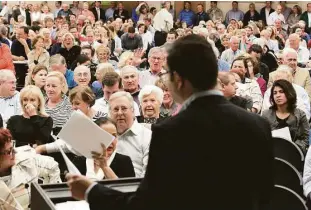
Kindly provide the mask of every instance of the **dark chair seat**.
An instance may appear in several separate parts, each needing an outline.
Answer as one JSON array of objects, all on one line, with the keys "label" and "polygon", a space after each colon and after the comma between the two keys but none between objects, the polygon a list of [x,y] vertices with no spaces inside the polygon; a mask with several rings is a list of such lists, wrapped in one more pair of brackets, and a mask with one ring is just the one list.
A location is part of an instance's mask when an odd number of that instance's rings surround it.
[{"label": "dark chair seat", "polygon": [[292,190],[284,186],[279,185],[275,185],[273,191],[273,193],[270,205],[270,209],[273,210],[308,210],[306,203],[303,198],[302,198],[296,193]]},{"label": "dark chair seat", "polygon": [[274,161],[274,184],[284,186],[292,190],[298,194],[299,196],[304,197],[303,192],[302,180],[302,176],[295,167],[294,167],[288,162],[279,158],[275,158]]},{"label": "dark chair seat", "polygon": [[300,148],[293,142],[280,138],[273,138],[274,150],[274,157],[282,159],[288,162],[292,165],[300,172],[304,171],[303,170],[303,167],[304,155]]}]

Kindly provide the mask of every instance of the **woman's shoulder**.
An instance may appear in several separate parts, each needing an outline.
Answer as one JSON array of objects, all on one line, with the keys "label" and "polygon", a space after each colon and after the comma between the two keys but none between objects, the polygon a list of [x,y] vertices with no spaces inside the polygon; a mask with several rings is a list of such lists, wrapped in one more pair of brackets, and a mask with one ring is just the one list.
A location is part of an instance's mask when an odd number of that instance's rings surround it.
[{"label": "woman's shoulder", "polygon": [[298,108],[295,108],[294,113],[294,115],[298,116],[300,118],[304,116],[306,117],[306,116],[305,112]]},{"label": "woman's shoulder", "polygon": [[270,108],[268,109],[263,111],[262,114],[263,117],[268,117],[275,113],[276,112],[272,109]]},{"label": "woman's shoulder", "polygon": [[118,153],[116,153],[114,159],[114,160],[119,161],[131,161],[131,158],[129,156]]}]

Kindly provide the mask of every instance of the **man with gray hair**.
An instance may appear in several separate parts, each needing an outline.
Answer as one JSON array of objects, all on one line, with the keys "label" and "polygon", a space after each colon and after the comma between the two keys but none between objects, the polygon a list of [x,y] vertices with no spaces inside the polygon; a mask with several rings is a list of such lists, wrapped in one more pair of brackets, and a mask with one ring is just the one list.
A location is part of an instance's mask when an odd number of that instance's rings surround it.
[{"label": "man with gray hair", "polygon": [[288,39],[289,41],[289,47],[295,50],[298,54],[298,58],[297,62],[301,64],[305,64],[309,61],[310,53],[308,49],[307,48],[300,45],[300,41],[301,39],[299,35],[295,33],[291,34],[290,34]]},{"label": "man with gray hair", "polygon": [[[285,48],[283,51],[283,62],[286,66],[287,65],[293,69],[293,83],[299,85],[305,89],[308,94],[310,101],[311,99],[311,80],[309,72],[307,69],[304,69],[297,66],[298,62],[297,63],[298,58],[298,54],[297,53],[294,49],[290,48]],[[270,87],[271,87],[274,81],[274,76],[275,72],[271,72],[269,75],[268,89]]]},{"label": "man with gray hair", "polygon": [[65,58],[59,54],[57,54],[52,56],[51,55],[49,62],[50,70],[53,71],[57,71],[61,72],[65,76],[68,87],[70,89],[75,88],[73,87],[77,86],[76,82],[74,80],[74,72],[69,69],[67,69],[67,66]]},{"label": "man with gray hair", "polygon": [[135,119],[134,108],[134,101],[130,93],[120,91],[112,94],[109,100],[109,114],[112,120],[114,120],[116,123],[118,138],[117,151],[121,154],[129,156],[132,160],[136,176],[137,177],[144,177],[148,161],[150,140],[151,140],[151,130],[138,123]]},{"label": "man with gray hair", "polygon": [[6,123],[11,116],[17,115],[21,115],[22,113],[22,109],[20,104],[19,93],[16,89],[16,79],[14,73],[10,70],[1,70],[0,73],[0,113],[2,117],[4,124],[6,124]]},{"label": "man with gray hair", "polygon": [[240,41],[238,37],[236,36],[232,36],[230,39],[230,48],[222,52],[221,58],[220,59],[224,61],[225,61],[231,65],[234,59],[241,55],[243,52],[237,48],[239,48],[239,41]]},{"label": "man with gray hair", "polygon": [[139,75],[139,82],[140,88],[144,87],[146,85],[154,85],[156,80],[159,78],[159,74],[162,73],[166,72],[165,71],[163,68],[163,66],[165,62],[165,51],[163,48],[157,47],[153,47],[149,52],[148,57],[148,61],[150,65],[150,66],[149,70],[141,71]]},{"label": "man with gray hair", "polygon": [[[304,111],[308,120],[310,119],[310,100],[308,95],[305,89],[302,87],[298,85],[293,83],[293,69],[287,65],[280,65],[276,71],[275,72],[274,77],[274,81],[276,81],[282,79],[289,81],[293,86],[296,92],[297,96],[297,108],[298,108]],[[264,95],[262,110],[262,112],[265,110],[269,109],[271,105],[270,100],[271,91],[271,87],[269,88],[268,88]]]},{"label": "man with gray hair", "polygon": [[[79,65],[81,66],[77,66],[74,71],[74,80],[77,84],[78,86],[82,85],[80,86],[88,86],[91,80],[91,76],[90,69],[87,67],[83,65]],[[96,94],[95,92],[94,94]]]}]

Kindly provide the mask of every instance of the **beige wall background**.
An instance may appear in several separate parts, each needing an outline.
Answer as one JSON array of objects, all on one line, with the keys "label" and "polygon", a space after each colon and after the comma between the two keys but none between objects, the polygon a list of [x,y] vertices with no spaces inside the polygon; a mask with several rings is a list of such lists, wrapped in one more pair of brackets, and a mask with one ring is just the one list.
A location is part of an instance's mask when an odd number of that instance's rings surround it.
[{"label": "beige wall background", "polygon": [[[265,1],[238,1],[239,3],[239,7],[242,11],[246,12],[250,3],[255,3],[258,13],[260,9],[265,5]],[[287,1],[287,5],[292,8],[296,4],[300,6],[304,12],[306,10],[307,6],[306,6],[309,1]],[[233,1],[218,1],[218,7],[225,13],[229,10],[231,9],[231,2]],[[134,7],[138,4],[138,1],[123,1],[125,8],[129,10]],[[195,8],[195,6],[199,3],[203,3],[205,6],[205,10],[209,9],[210,7],[210,1],[192,1],[192,7]],[[150,7],[155,7],[158,9],[162,8],[161,7],[161,2],[159,1],[146,1]],[[172,1],[173,4],[176,9],[177,14],[178,14],[183,5],[183,1]],[[53,9],[55,8],[54,3],[55,5],[55,1],[48,1],[48,5]],[[31,4],[37,3],[39,4],[43,1],[27,1],[27,3],[33,3]],[[18,1],[12,1],[8,2],[9,5],[13,5],[18,3]],[[272,5],[274,9],[278,3],[278,1],[274,1]],[[72,4],[72,1],[63,1],[63,3]]]}]

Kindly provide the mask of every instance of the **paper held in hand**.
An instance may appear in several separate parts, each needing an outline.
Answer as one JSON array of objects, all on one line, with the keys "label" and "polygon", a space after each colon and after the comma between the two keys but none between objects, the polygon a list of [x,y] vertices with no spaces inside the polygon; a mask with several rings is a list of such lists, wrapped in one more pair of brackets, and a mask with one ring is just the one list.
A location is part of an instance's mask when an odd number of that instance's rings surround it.
[{"label": "paper held in hand", "polygon": [[102,150],[101,143],[103,143],[108,149],[108,147],[114,139],[115,137],[110,134],[102,129],[97,125],[90,119],[80,111],[74,111],[72,115],[68,121],[57,136],[67,143],[75,150],[87,158],[92,158],[91,150],[102,154]]},{"label": "paper held in hand", "polygon": [[280,138],[290,141],[292,141],[289,129],[289,127],[283,127],[285,128],[274,130],[272,132],[272,137],[276,138]]}]

